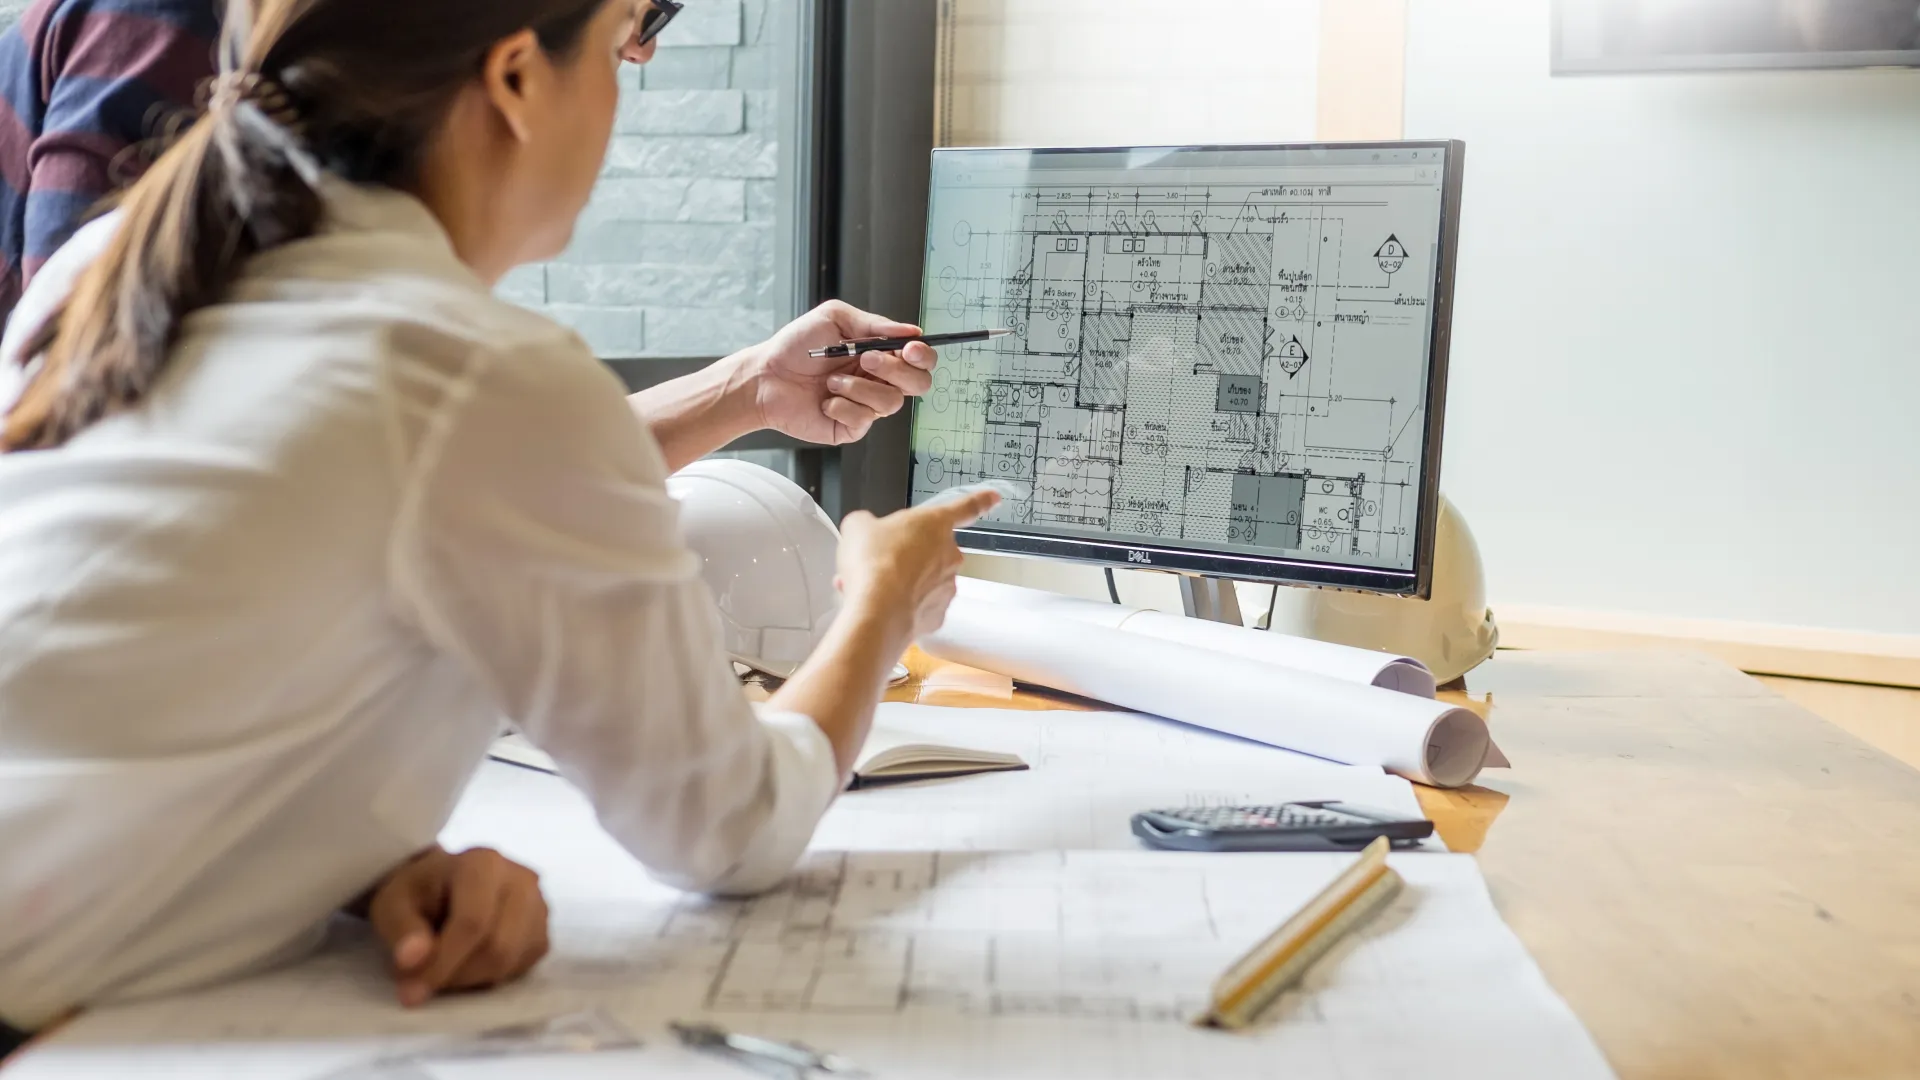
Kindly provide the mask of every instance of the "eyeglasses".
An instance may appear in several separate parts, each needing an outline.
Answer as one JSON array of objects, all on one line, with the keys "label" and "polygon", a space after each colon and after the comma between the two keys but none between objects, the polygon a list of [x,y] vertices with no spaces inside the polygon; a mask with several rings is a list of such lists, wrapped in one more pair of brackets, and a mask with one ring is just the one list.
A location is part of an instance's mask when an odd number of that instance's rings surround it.
[{"label": "eyeglasses", "polygon": [[633,42],[634,46],[642,46],[653,40],[684,7],[684,0],[650,0],[647,10],[643,14]]}]

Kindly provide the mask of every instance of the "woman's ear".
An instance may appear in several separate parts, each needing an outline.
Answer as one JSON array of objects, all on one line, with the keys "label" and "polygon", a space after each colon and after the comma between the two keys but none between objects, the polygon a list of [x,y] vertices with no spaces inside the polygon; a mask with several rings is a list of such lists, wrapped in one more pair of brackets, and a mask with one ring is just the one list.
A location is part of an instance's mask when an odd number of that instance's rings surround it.
[{"label": "woman's ear", "polygon": [[532,30],[524,29],[496,43],[489,51],[482,68],[482,79],[485,93],[509,131],[522,144],[532,139],[531,102],[534,95],[545,89],[551,77],[550,62]]}]

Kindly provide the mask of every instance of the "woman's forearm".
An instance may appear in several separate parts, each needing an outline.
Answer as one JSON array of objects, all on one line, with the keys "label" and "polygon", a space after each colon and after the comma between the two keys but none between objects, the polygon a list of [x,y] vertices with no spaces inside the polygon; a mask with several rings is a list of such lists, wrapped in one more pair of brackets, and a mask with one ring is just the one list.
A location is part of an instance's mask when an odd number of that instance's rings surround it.
[{"label": "woman's forearm", "polygon": [[643,422],[647,424],[664,453],[669,473],[678,470],[763,426],[754,388],[746,374],[751,365],[747,350],[721,360],[697,372],[653,386],[629,396],[630,405]]},{"label": "woman's forearm", "polygon": [[911,623],[903,605],[896,611],[879,604],[849,604],[838,616],[806,663],[771,697],[770,704],[777,709],[799,713],[812,718],[832,744],[843,780],[850,774],[867,737],[875,709],[892,669],[911,639]]}]

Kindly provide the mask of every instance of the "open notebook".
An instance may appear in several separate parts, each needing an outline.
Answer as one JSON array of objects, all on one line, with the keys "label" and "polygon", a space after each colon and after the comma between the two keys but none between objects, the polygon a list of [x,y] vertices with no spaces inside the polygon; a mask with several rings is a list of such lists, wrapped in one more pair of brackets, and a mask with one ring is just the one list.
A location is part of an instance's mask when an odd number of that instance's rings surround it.
[{"label": "open notebook", "polygon": [[[911,735],[875,727],[869,735],[848,790],[989,772],[1026,770],[1029,766],[1017,755],[973,748],[915,742]],[[545,772],[557,773],[553,759],[517,733],[508,733],[495,742],[489,754],[494,759]]]}]

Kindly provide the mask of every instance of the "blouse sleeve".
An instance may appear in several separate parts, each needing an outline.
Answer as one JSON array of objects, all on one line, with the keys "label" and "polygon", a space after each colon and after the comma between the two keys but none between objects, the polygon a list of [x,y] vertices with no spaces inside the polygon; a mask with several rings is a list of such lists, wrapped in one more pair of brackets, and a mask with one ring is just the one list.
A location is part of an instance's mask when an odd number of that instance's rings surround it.
[{"label": "blouse sleeve", "polygon": [[604,827],[657,877],[690,890],[741,894],[771,887],[791,870],[840,785],[831,745],[812,719],[798,714],[756,713],[744,697],[722,647],[717,611],[681,534],[660,450],[628,405],[621,384],[569,334],[549,347],[477,360],[446,395],[449,404],[429,425],[407,483],[393,550],[393,576],[403,610],[437,648],[457,659],[486,687],[510,719],[590,798]]}]

